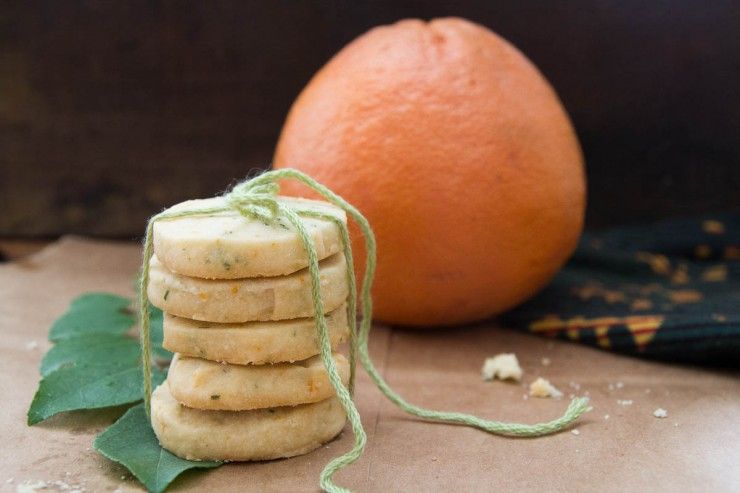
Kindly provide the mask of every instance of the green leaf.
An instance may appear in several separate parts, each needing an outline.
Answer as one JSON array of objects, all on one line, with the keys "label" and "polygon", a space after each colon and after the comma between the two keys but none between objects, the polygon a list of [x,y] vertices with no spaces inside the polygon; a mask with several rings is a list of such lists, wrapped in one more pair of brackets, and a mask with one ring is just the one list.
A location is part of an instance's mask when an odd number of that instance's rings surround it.
[{"label": "green leaf", "polygon": [[164,491],[173,480],[184,471],[195,468],[216,468],[222,463],[205,461],[195,462],[179,458],[161,447],[152,429],[142,404],[129,409],[118,421],[95,438],[94,448],[107,458],[123,465],[146,486],[151,493],[159,493]]},{"label": "green leaf", "polygon": [[78,365],[91,367],[98,366],[109,366],[118,364],[137,366],[140,358],[140,347],[137,341],[129,337],[107,334],[94,334],[86,336],[80,336],[62,340],[55,345],[47,352],[42,361],[40,370],[43,377],[62,367]]},{"label": "green leaf", "polygon": [[[131,301],[118,296],[102,293],[92,293],[81,296],[73,301],[68,311],[52,326],[50,338],[58,343],[45,356],[41,365],[42,379],[28,412],[28,424],[35,424],[61,412],[86,409],[94,409],[133,403],[143,399],[142,374],[140,367],[140,345],[133,339],[122,334],[132,326],[133,316],[126,310]],[[153,314],[153,351],[156,356],[165,359],[171,359],[170,353],[161,348],[162,334],[162,311],[156,310]],[[164,380],[164,373],[154,368],[153,379],[155,384]]]},{"label": "green leaf", "polygon": [[133,326],[135,319],[133,315],[128,309],[130,302],[127,298],[105,293],[89,293],[79,297],[72,302],[67,312],[55,321],[50,331],[49,340],[56,342],[68,338],[86,335],[105,333],[110,334],[123,334]]},{"label": "green leaf", "polygon": [[[143,398],[142,372],[137,360],[133,362],[118,362],[112,357],[107,363],[101,359],[91,364],[74,364],[60,367],[42,378],[28,412],[28,424],[32,425],[44,420],[60,412],[87,409],[95,409],[137,402]],[[155,385],[164,380],[164,373],[154,368],[153,377]]]},{"label": "green leaf", "polygon": [[[40,369],[42,378],[28,413],[28,424],[35,424],[61,412],[88,409],[95,409],[139,402],[143,396],[139,341],[124,335],[133,325],[135,318],[128,309],[129,299],[105,293],[90,293],[75,299],[67,311],[51,326],[49,339],[56,343],[43,358]],[[212,468],[221,464],[216,462],[194,462],[181,459],[161,448],[152,430],[141,404],[131,409],[114,424],[96,438],[94,447],[103,455],[126,466],[151,492],[162,492],[181,472],[194,468]],[[173,354],[163,348],[163,311],[151,306],[151,329],[152,353],[159,359],[170,360]],[[165,373],[153,368],[153,386],[163,383]]]}]

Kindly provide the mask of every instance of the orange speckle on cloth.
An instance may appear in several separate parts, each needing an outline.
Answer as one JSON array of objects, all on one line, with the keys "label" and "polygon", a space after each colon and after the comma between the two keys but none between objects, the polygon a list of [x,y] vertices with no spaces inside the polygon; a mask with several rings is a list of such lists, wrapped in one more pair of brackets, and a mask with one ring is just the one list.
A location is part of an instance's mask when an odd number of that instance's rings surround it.
[{"label": "orange speckle on cloth", "polygon": [[667,275],[671,274],[671,263],[667,256],[663,255],[646,252],[636,252],[636,259],[649,264],[651,268],[656,274]]},{"label": "orange speckle on cloth", "polygon": [[706,220],[702,222],[702,228],[706,233],[719,235],[725,233],[725,227],[723,223],[719,221],[715,220]]},{"label": "orange speckle on cloth", "polygon": [[703,260],[709,258],[712,254],[712,248],[708,245],[702,244],[696,246],[694,250],[694,254],[697,259]]},{"label": "orange speckle on cloth", "polygon": [[671,276],[671,282],[675,284],[688,284],[690,281],[690,277],[688,273],[688,266],[685,264],[680,264],[675,270]]},{"label": "orange speckle on cloth", "polygon": [[633,301],[630,307],[632,311],[649,310],[653,307],[653,303],[648,299],[642,298],[638,298]]},{"label": "orange speckle on cloth", "polygon": [[674,290],[669,293],[670,300],[674,303],[694,303],[698,302],[702,300],[703,296],[699,291],[686,289],[688,290]]},{"label": "orange speckle on cloth", "polygon": [[727,280],[728,272],[727,265],[720,264],[710,267],[709,267],[702,272],[702,280],[706,282],[721,282]]},{"label": "orange speckle on cloth", "polygon": [[724,258],[728,260],[740,260],[740,247],[734,246],[727,246],[724,250]]}]

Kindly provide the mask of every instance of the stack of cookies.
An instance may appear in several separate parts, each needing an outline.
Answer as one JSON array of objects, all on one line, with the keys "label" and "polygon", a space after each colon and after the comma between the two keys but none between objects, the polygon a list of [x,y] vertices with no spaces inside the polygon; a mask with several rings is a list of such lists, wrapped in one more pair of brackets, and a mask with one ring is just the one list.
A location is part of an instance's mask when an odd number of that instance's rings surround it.
[{"label": "stack of cookies", "polygon": [[[209,215],[187,216],[155,222],[153,233],[154,255],[150,262],[149,301],[164,311],[164,347],[175,353],[166,381],[153,391],[151,407],[152,426],[162,446],[179,456],[191,460],[243,461],[282,458],[306,453],[335,437],[344,427],[346,416],[335,394],[319,354],[305,248],[292,225],[286,222],[267,224],[231,211]],[[349,292],[340,232],[332,221],[314,218],[302,218],[319,258],[321,290],[333,350],[348,337],[347,298]],[[328,213],[346,222],[345,212],[325,202],[280,197],[287,205]],[[217,207],[225,200],[220,197],[177,204],[171,211]],[[349,378],[349,363],[344,356],[334,351],[333,357],[345,385]]]}]

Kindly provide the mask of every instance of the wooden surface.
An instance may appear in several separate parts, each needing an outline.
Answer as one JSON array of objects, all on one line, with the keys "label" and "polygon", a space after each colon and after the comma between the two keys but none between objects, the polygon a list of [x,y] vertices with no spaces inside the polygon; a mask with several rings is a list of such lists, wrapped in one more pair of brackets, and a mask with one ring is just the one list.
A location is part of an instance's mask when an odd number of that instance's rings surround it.
[{"label": "wooden surface", "polygon": [[740,207],[740,47],[737,41],[740,7],[737,2],[575,0],[570,2],[447,0],[408,3],[385,0],[370,2],[328,1],[181,3],[136,0],[131,2],[11,1],[0,2],[0,209],[0,236],[52,236],[72,232],[129,239],[141,235],[145,218],[165,206],[187,198],[210,196],[256,167],[267,165],[288,106],[314,72],[346,43],[373,26],[406,17],[464,16],[494,29],[523,50],[550,79],[573,118],[585,150],[589,177],[588,224],[598,226],[670,215]]},{"label": "wooden surface", "polygon": [[[401,413],[378,393],[364,373],[360,375],[357,400],[369,438],[366,456],[337,477],[340,484],[362,492],[429,491],[570,491],[733,492],[740,482],[740,381],[738,374],[642,361],[572,344],[505,330],[491,323],[463,328],[433,332],[375,329],[371,337],[371,355],[391,385],[412,402],[440,409],[466,411],[494,419],[534,422],[551,419],[564,411],[566,400],[524,398],[524,385],[482,381],[479,372],[484,358],[500,352],[516,352],[525,371],[524,384],[542,375],[565,392],[591,396],[593,409],[577,426],[578,436],[569,431],[539,439],[507,439],[460,427],[425,423]],[[130,296],[141,253],[138,244],[94,242],[77,238],[67,238],[20,262],[0,265],[0,396],[0,440],[13,446],[0,447],[0,492],[11,492],[24,481],[58,481],[83,486],[89,492],[143,491],[127,472],[90,449],[93,437],[115,419],[122,410],[64,414],[32,428],[25,425],[25,414],[37,385],[39,360],[49,347],[46,337],[49,324],[64,311],[71,299],[85,291],[102,290]],[[328,460],[349,448],[352,440],[347,429],[340,438],[310,454],[293,459],[247,464],[231,464],[206,474],[186,473],[170,491],[267,492],[316,492],[318,474]],[[668,410],[667,419],[652,417],[658,407]],[[550,366],[542,366],[542,357],[551,358]]]},{"label": "wooden surface", "polygon": [[41,250],[48,245],[52,241],[46,240],[7,239],[0,239],[0,262],[7,262],[21,259],[37,252]]}]

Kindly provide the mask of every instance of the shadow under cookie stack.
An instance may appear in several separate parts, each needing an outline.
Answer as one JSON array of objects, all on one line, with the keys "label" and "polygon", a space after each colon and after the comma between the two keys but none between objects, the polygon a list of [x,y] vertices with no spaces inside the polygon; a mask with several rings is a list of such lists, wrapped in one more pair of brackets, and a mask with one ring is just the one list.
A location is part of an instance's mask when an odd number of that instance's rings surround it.
[{"label": "shadow under cookie stack", "polygon": [[[166,381],[153,391],[151,406],[152,426],[162,446],[178,456],[192,460],[244,461],[283,458],[307,453],[340,434],[346,419],[319,354],[306,249],[291,224],[266,224],[231,211],[209,215],[184,216],[155,222],[153,234],[154,254],[151,261],[147,294],[151,303],[164,311],[164,347],[175,353]],[[349,361],[335,349],[348,338],[347,298],[349,291],[340,231],[332,221],[302,217],[320,260],[321,293],[335,362],[345,386],[349,378]],[[346,223],[345,212],[325,202],[280,197],[280,201],[334,215]],[[223,206],[223,197],[178,203],[171,211]]]}]

